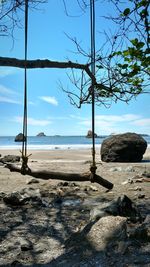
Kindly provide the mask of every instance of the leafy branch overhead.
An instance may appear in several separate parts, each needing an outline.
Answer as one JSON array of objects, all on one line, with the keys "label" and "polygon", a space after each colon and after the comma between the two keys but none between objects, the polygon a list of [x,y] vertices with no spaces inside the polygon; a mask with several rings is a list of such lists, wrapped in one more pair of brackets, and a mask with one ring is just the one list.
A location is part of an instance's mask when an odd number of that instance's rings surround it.
[{"label": "leafy branch overhead", "polygon": [[[121,1],[112,1],[114,4],[118,12],[118,16],[114,18],[113,17],[109,18],[119,26],[119,30],[114,38],[114,47],[113,51],[109,54],[110,60],[117,58],[118,62],[115,67],[115,73],[125,81],[130,89],[131,93],[135,92],[138,94],[144,91],[144,87],[149,86],[150,66],[150,24],[149,20],[150,2],[147,0],[142,0],[138,1],[132,0],[127,2],[128,7],[123,10],[121,9],[122,5]],[[120,49],[115,49],[119,42],[120,42]],[[123,38],[122,43],[119,38]]]},{"label": "leafy branch overhead", "polygon": [[[69,60],[64,62],[52,61],[47,59],[43,60],[29,60],[26,62],[27,68],[50,68],[69,69],[68,80],[72,84],[68,89],[66,85],[60,83],[62,90],[66,92],[70,100],[71,104],[81,107],[82,104],[91,102],[91,85],[94,85],[95,89],[95,103],[110,106],[112,101],[121,100],[127,102],[133,97],[135,97],[141,93],[148,92],[150,69],[150,29],[149,16],[150,2],[147,0],[132,0],[128,1],[114,0],[108,0],[107,2],[113,5],[114,16],[104,14],[104,19],[110,21],[110,25],[114,25],[114,31],[109,34],[105,30],[105,42],[100,46],[96,52],[96,75],[92,74],[90,65],[91,57],[89,51],[85,51],[77,40],[78,39],[69,37],[75,46],[76,52],[86,58],[87,64],[83,64]],[[0,2],[0,37],[11,36],[14,41],[15,27],[22,27],[22,18],[24,15],[24,8],[25,0],[9,0]],[[24,60],[13,58],[0,57],[0,66],[7,66],[24,68],[25,64]],[[89,9],[89,0],[75,0],[84,13]],[[29,8],[37,10],[38,4],[43,4],[44,7],[45,0],[29,0]],[[65,0],[62,0],[67,17],[68,15],[68,10],[67,9],[69,5]],[[101,1],[96,1],[96,7],[102,5]],[[99,34],[96,38],[98,42],[102,38]],[[100,26],[97,21],[97,30]]]}]

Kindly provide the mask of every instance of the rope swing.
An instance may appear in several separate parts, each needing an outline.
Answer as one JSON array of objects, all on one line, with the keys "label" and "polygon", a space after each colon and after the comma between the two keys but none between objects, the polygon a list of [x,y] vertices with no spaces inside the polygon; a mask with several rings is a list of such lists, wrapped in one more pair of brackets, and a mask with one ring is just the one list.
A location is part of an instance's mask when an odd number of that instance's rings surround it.
[{"label": "rope swing", "polygon": [[23,134],[22,151],[21,150],[22,158],[22,165],[21,170],[22,174],[25,174],[27,169],[29,169],[27,163],[28,165],[28,159],[30,155],[27,156],[27,61],[28,43],[28,0],[25,0],[25,36],[24,41],[25,53],[24,57],[25,61],[24,74],[24,106],[23,123]]},{"label": "rope swing", "polygon": [[[96,168],[97,170],[95,159],[95,96],[94,85],[95,85],[92,80],[91,89],[92,107],[92,163],[90,168],[91,174],[91,182],[94,182],[94,177],[96,173]],[[95,75],[95,2],[94,0],[90,0],[90,23],[91,41],[91,71],[94,77]]]},{"label": "rope swing", "polygon": [[[90,167],[90,172],[82,173],[74,173],[56,172],[58,171],[53,172],[49,170],[35,170],[28,167],[28,159],[30,155],[27,155],[27,69],[28,35],[28,1],[30,0],[25,0],[25,56],[24,79],[24,103],[23,126],[23,134],[22,151],[21,150],[22,157],[22,165],[21,167],[17,165],[7,163],[6,167],[11,171],[19,172],[24,175],[29,175],[36,178],[45,179],[43,180],[53,179],[71,181],[81,181],[79,182],[88,181],[95,182],[99,184],[108,189],[113,189],[113,184],[100,176],[96,174],[96,168],[97,170],[95,159],[95,117],[95,96],[94,87],[95,85],[92,79],[91,89],[92,88],[91,96],[92,100],[92,163]],[[91,71],[94,77],[95,73],[95,13],[94,0],[90,0],[90,15],[91,37]]]}]

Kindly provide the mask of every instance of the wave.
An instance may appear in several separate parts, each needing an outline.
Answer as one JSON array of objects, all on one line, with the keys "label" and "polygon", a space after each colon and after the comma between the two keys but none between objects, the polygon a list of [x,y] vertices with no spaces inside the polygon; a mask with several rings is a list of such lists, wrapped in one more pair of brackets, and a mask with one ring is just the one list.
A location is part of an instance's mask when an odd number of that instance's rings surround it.
[{"label": "wave", "polygon": [[[28,145],[27,149],[30,150],[67,150],[71,149],[69,150],[84,149],[91,149],[92,147],[92,145],[86,144],[70,144],[65,145]],[[8,146],[10,145],[3,145],[5,146],[0,146],[0,150],[21,150],[22,148],[23,147],[18,145],[14,145]],[[101,144],[97,145],[95,145],[95,149],[100,148]]]}]

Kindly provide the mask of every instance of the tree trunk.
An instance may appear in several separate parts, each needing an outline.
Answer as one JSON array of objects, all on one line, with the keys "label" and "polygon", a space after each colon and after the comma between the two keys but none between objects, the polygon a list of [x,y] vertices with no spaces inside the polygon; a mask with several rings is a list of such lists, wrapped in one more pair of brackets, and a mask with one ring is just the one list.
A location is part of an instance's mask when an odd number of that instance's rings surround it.
[{"label": "tree trunk", "polygon": [[[34,170],[29,168],[25,171],[24,175],[28,175],[33,177],[42,179],[46,180],[51,179],[61,180],[72,181],[84,182],[85,181],[91,181],[91,176],[92,178],[92,182],[95,182],[108,189],[112,189],[113,188],[113,184],[100,176],[95,174],[93,179],[90,172],[80,174],[78,173],[70,173],[54,172],[43,170]],[[11,171],[22,173],[21,169],[22,168],[18,166],[13,164],[6,164],[6,168],[7,168]]]}]

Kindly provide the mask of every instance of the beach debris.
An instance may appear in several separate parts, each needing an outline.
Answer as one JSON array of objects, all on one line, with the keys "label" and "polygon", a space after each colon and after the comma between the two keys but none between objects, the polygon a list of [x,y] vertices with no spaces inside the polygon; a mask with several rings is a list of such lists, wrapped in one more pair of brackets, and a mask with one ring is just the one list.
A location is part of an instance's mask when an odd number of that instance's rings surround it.
[{"label": "beach debris", "polygon": [[97,192],[98,190],[99,189],[95,186],[91,185],[92,186],[86,186],[84,189],[85,192],[94,191],[92,192]]},{"label": "beach debris", "polygon": [[131,166],[126,167],[128,168],[123,168],[120,166],[116,167],[113,167],[109,169],[109,171],[113,172],[117,171],[120,172],[124,171],[122,172],[134,172],[135,171],[133,167]]},{"label": "beach debris", "polygon": [[112,169],[111,167],[109,171],[112,172],[118,171],[121,172],[122,171],[122,167],[112,167]]},{"label": "beach debris", "polygon": [[124,171],[129,172],[135,172],[135,170],[133,166],[128,166],[127,169],[126,167]]},{"label": "beach debris", "polygon": [[17,142],[21,142],[26,140],[26,137],[21,133],[19,133],[15,138],[15,140],[13,141]]},{"label": "beach debris", "polygon": [[150,178],[146,177],[143,177],[143,173],[142,175],[138,175],[134,176],[131,178],[129,178],[121,183],[123,185],[125,185],[129,183],[130,184],[137,183],[150,182]]},{"label": "beach debris", "polygon": [[20,156],[12,155],[7,155],[5,156],[1,158],[0,157],[0,162],[5,163],[10,162],[14,163],[15,162],[19,162],[20,160]]},{"label": "beach debris", "polygon": [[100,152],[102,161],[107,162],[140,162],[142,159],[147,147],[147,143],[143,137],[135,133],[126,133],[124,134],[120,134],[112,136],[109,137],[102,142],[101,148]]},{"label": "beach debris", "polygon": [[141,215],[138,209],[135,204],[131,201],[132,200],[125,195],[121,195],[123,196],[117,198],[117,199],[110,202],[105,203],[98,206],[91,210],[90,215],[90,220],[92,221],[102,217],[110,215],[117,216],[121,216],[129,218],[132,221],[138,221],[141,219]]},{"label": "beach debris", "polygon": [[137,186],[138,187],[128,188],[129,191],[141,191],[143,189],[141,187]]},{"label": "beach debris", "polygon": [[130,184],[134,183],[133,182],[132,178],[128,178],[128,179],[122,182],[122,183],[120,184],[125,185],[129,183]]}]

